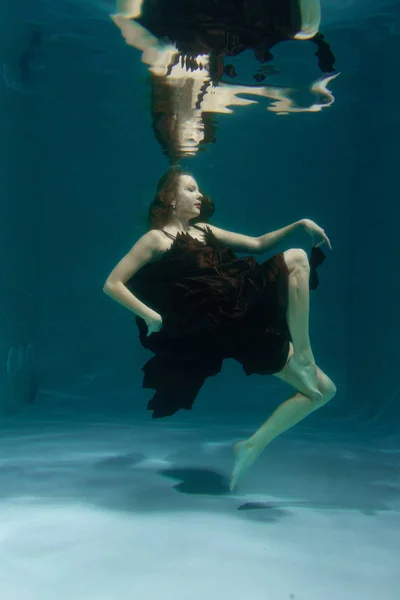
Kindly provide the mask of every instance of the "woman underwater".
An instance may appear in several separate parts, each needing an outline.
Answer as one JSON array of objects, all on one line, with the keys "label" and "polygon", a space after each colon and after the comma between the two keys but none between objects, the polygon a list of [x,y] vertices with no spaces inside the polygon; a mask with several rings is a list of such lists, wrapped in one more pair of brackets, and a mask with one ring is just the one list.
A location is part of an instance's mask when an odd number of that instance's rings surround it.
[{"label": "woman underwater", "polygon": [[[156,196],[149,208],[149,231],[140,238],[110,273],[103,288],[105,293],[136,314],[141,344],[155,354],[144,366],[143,387],[155,390],[155,394],[148,404],[154,418],[169,416],[181,409],[189,410],[207,377],[220,373],[224,358],[232,358],[241,363],[246,374],[272,374],[295,388],[296,393],[277,408],[265,423],[247,440],[237,442],[234,447],[235,461],[230,488],[234,489],[239,479],[272,440],[333,398],[336,392],[334,382],[316,366],[309,338],[309,289],[317,287],[316,267],[324,261],[324,255],[319,246],[324,242],[331,248],[330,242],[323,229],[309,219],[303,219],[276,231],[253,237],[224,230],[208,223],[214,212],[214,203],[201,193],[195,180],[189,173],[172,167],[159,181]],[[253,255],[268,251],[299,228],[320,239],[312,250],[310,260],[302,249],[289,249],[259,264]],[[250,252],[251,256],[237,257],[235,252]]]}]

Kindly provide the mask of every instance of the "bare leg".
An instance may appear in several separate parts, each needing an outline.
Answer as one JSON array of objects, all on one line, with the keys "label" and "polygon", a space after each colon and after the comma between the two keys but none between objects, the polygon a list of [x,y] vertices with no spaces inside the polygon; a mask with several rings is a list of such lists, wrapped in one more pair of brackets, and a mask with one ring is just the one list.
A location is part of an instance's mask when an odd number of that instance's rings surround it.
[{"label": "bare leg", "polygon": [[276,374],[277,377],[286,381],[299,390],[297,393],[279,406],[262,426],[247,440],[236,443],[234,447],[235,455],[235,462],[230,485],[231,492],[235,487],[238,481],[258,457],[267,445],[279,435],[293,426],[334,397],[336,390],[334,383],[317,366],[317,380],[322,400],[318,401],[314,398],[309,396],[297,374],[292,368],[290,360],[281,372]]},{"label": "bare leg", "polygon": [[287,316],[287,321],[293,344],[294,354],[290,359],[292,370],[296,372],[303,385],[304,390],[318,401],[321,401],[321,393],[318,389],[317,382],[317,370],[310,343],[309,332],[309,279],[310,269],[308,257],[304,250],[298,249],[291,249],[284,253],[285,261],[289,271],[289,287]]}]

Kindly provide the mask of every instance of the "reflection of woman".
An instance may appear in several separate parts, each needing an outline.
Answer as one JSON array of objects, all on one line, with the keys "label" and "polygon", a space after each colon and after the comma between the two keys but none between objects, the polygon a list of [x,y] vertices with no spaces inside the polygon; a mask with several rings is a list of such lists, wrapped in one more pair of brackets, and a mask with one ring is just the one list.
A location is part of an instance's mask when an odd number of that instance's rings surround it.
[{"label": "reflection of woman", "polygon": [[[220,372],[224,358],[233,358],[242,364],[246,374],[273,374],[296,388],[296,394],[281,405],[252,437],[235,445],[236,461],[231,483],[231,489],[264,448],[279,434],[291,427],[332,398],[336,391],[333,382],[316,366],[310,344],[308,329],[309,313],[309,287],[315,288],[317,284],[316,268],[325,258],[318,245],[329,240],[322,229],[312,221],[305,219],[276,231],[255,237],[229,232],[207,224],[215,209],[211,200],[203,196],[192,175],[172,168],[159,182],[156,198],[150,206],[149,217],[150,230],[143,235],[109,275],[104,287],[106,293],[136,314],[141,344],[155,354],[143,368],[145,374],[143,386],[156,392],[148,405],[155,419],[171,415],[181,409],[190,409],[205,379]],[[253,256],[237,257],[233,250],[258,254],[269,250],[295,230],[300,228],[320,238],[320,243],[313,247],[310,262],[303,250],[293,249],[276,255],[259,264]]]},{"label": "reflection of woman", "polygon": [[276,112],[282,105],[287,113],[290,108],[290,101],[283,103],[282,96],[286,98],[284,89],[277,89],[264,86],[246,86],[220,83],[217,87],[209,75],[209,56],[200,56],[190,60],[190,71],[183,56],[172,64],[169,77],[151,74],[151,109],[153,130],[158,141],[172,164],[177,163],[182,156],[194,156],[203,145],[215,142],[216,127],[212,115],[232,112],[233,107],[254,104],[256,100],[242,97],[246,95],[253,98],[262,96],[275,99]]},{"label": "reflection of woman", "polygon": [[142,38],[154,46],[162,40],[168,40],[182,56],[194,57],[205,54],[218,57],[235,56],[246,50],[252,49],[257,60],[264,63],[272,59],[271,49],[280,42],[290,40],[310,40],[316,44],[320,69],[324,74],[334,72],[334,57],[327,43],[319,32],[320,20],[320,0],[122,0],[118,0],[116,13],[111,17],[120,21],[115,24],[121,25],[121,19],[134,19]]},{"label": "reflection of woman", "polygon": [[[173,165],[183,156],[192,156],[204,145],[215,141],[215,126],[212,113],[231,113],[233,107],[258,102],[254,98],[265,97],[275,101],[269,110],[282,113],[295,112],[315,112],[329,106],[334,100],[326,85],[331,78],[324,76],[311,86],[311,92],[319,98],[307,107],[298,107],[291,96],[292,90],[274,86],[248,85],[235,85],[226,79],[235,76],[234,67],[224,64],[224,57],[238,54],[246,49],[253,48],[258,61],[263,62],[271,59],[270,49],[278,42],[287,39],[307,39],[312,36],[319,49],[317,53],[321,69],[325,74],[333,71],[333,55],[321,36],[316,33],[319,23],[319,2],[315,0],[292,0],[278,3],[274,0],[225,2],[210,0],[205,2],[173,0],[126,0],[112,17],[127,43],[142,51],[142,61],[149,65],[151,76],[151,105],[153,130],[164,152]],[[266,76],[258,72],[254,77],[259,84]],[[302,19],[298,15],[300,4],[302,9]],[[169,44],[159,39],[170,39]]]},{"label": "reflection of woman", "polygon": [[213,143],[215,139],[215,126],[209,112],[204,112],[202,104],[211,82],[208,72],[204,69],[198,68],[201,59],[193,60],[197,68],[193,69],[188,73],[180,64],[175,64],[169,76],[165,77],[153,74],[151,76],[151,109],[153,130],[157,140],[171,163],[177,162],[181,157],[194,155],[203,144]]},{"label": "reflection of woman", "polygon": [[252,47],[260,61],[265,61],[272,46],[281,41],[292,39],[311,39],[317,34],[320,23],[320,0],[134,0],[118,0],[117,11],[129,18],[134,18],[158,39],[167,38],[176,43],[179,51],[185,54],[198,54],[210,53],[234,55]]}]

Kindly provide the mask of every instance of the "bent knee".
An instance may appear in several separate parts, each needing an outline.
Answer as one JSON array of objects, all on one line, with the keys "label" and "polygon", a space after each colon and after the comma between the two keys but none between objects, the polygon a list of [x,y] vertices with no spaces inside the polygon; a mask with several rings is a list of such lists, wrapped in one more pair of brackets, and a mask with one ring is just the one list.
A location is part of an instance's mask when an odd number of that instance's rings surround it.
[{"label": "bent knee", "polygon": [[298,248],[294,248],[286,251],[284,254],[285,261],[289,270],[293,270],[295,268],[300,267],[309,269],[309,260],[307,254],[303,249]]},{"label": "bent knee", "polygon": [[319,386],[319,390],[322,394],[322,403],[325,404],[331,400],[335,396],[337,392],[337,388],[333,381],[328,377],[324,376]]}]

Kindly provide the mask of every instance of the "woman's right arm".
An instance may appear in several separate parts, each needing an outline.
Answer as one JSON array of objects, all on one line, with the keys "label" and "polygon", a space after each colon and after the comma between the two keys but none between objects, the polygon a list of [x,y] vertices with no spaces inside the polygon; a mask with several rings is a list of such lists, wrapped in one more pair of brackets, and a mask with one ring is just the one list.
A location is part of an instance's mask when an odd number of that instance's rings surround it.
[{"label": "woman's right arm", "polygon": [[162,319],[160,315],[142,302],[125,286],[126,282],[141,268],[146,264],[160,258],[166,249],[165,244],[165,240],[160,231],[156,230],[151,230],[141,237],[128,253],[121,259],[109,275],[102,290],[110,297],[145,320],[149,328],[156,332],[162,326]]}]

